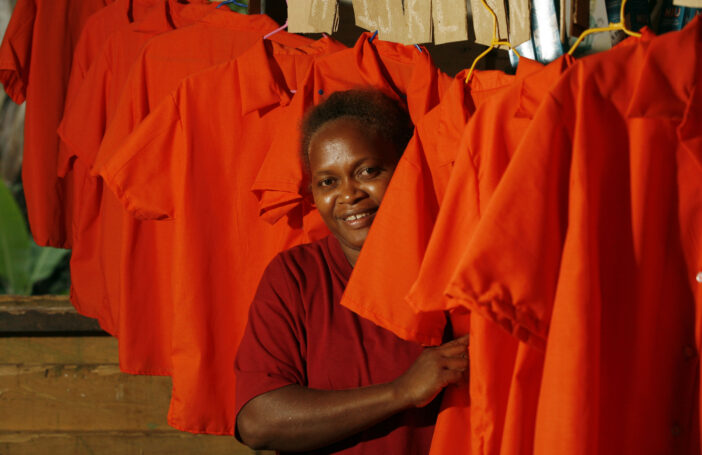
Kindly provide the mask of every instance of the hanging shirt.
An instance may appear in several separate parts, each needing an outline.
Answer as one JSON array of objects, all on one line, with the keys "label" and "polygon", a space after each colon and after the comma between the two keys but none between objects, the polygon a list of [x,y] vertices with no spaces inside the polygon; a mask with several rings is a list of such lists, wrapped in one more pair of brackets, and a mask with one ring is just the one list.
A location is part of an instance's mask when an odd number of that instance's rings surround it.
[{"label": "hanging shirt", "polygon": [[[406,299],[419,318],[429,317],[446,308],[443,292],[479,219],[482,208],[486,206],[512,155],[524,134],[539,103],[571,62],[570,57],[562,57],[545,68],[526,59],[520,59],[517,77],[510,85],[483,102],[470,117],[459,144],[454,147],[455,160],[448,184],[417,277]],[[468,319],[459,308],[450,313],[454,337],[470,333],[470,383],[465,386],[447,388],[432,443],[432,453],[473,454],[532,453],[533,429],[543,356],[542,351],[520,342],[490,320],[479,315]]]},{"label": "hanging shirt", "polygon": [[[69,79],[67,85],[64,112],[68,108],[82,84],[88,70],[110,35],[119,30],[127,27],[136,20],[142,20],[152,8],[163,3],[163,0],[117,0],[89,17],[84,26],[74,50]],[[78,163],[67,172],[58,171],[59,180],[65,186],[73,188],[72,193],[61,200],[61,208],[66,225],[67,239],[66,247],[73,247],[73,230],[77,217],[80,212],[79,206],[83,196],[83,185],[88,171],[82,163]],[[82,315],[96,318],[97,314],[89,308],[78,308]],[[59,141],[59,148],[58,157],[65,153],[65,144]]]},{"label": "hanging shirt", "polygon": [[[245,15],[232,12],[226,7],[214,10],[193,24],[152,38],[142,49],[127,76],[119,100],[97,154],[92,162],[92,173],[100,168],[100,162],[108,161],[135,126],[187,76],[210,66],[233,59],[245,51],[265,34],[277,28],[277,24],[266,15]],[[171,338],[173,290],[172,269],[173,259],[174,223],[149,220],[138,220],[121,208],[121,245],[115,245],[112,238],[107,246],[119,251],[119,275],[113,278],[119,280],[119,352],[121,370],[131,372],[158,372],[162,374],[171,372]],[[284,32],[271,35],[271,40],[290,46],[301,46],[313,42],[308,38]]]},{"label": "hanging shirt", "polygon": [[698,17],[687,29],[581,60],[575,64],[543,102],[505,172],[446,292],[457,302],[497,322],[517,338],[546,350],[535,426],[534,453],[605,454],[638,453],[700,453],[699,390],[700,307],[702,292],[695,278],[702,267],[699,239],[702,196],[699,177],[701,168],[700,61],[701,22]]},{"label": "hanging shirt", "polygon": [[[65,146],[59,156],[58,171],[61,176],[65,176],[74,160],[81,163],[84,168],[90,168],[116,105],[129,69],[144,43],[154,36],[189,24],[216,7],[213,3],[184,4],[174,0],[168,0],[155,7],[142,20],[111,34],[86,75],[80,88],[68,105],[58,131]],[[71,259],[71,299],[76,308],[98,319],[103,329],[116,336],[120,334],[120,256],[123,208],[112,192],[103,191],[101,179],[85,175],[86,181],[82,184],[81,201],[75,226],[73,253]],[[158,365],[145,370],[133,367],[123,358],[121,363],[125,371],[135,373],[164,374],[168,371]],[[151,332],[155,339],[160,339],[159,332]]]},{"label": "hanging shirt", "polygon": [[430,345],[440,345],[444,334],[445,316],[441,310],[418,319],[415,311],[406,304],[404,298],[416,276],[453,167],[458,143],[466,123],[476,107],[511,84],[514,77],[499,71],[475,72],[470,82],[466,84],[466,72],[462,71],[456,77],[439,105],[418,123],[414,135],[397,166],[356,264],[342,300],[342,305],[392,331],[401,337]]},{"label": "hanging shirt", "polygon": [[62,201],[71,197],[74,189],[56,177],[56,161],[59,141],[56,130],[63,112],[65,96],[73,52],[80,32],[89,16],[109,4],[111,0],[18,0],[4,36],[0,50],[0,81],[9,97],[18,104],[27,101],[24,131],[22,178],[32,236],[38,244],[44,246],[69,247],[71,243],[70,223],[65,218]]},{"label": "hanging shirt", "polygon": [[271,139],[270,131],[288,122],[299,122],[286,111],[292,94],[309,71],[313,58],[345,48],[327,37],[304,48],[294,49],[263,39],[236,60],[224,63],[187,78],[137,128],[101,172],[106,182],[133,215],[139,218],[173,220],[175,227],[173,269],[173,393],[168,423],[178,429],[199,433],[234,434],[234,357],[245,326],[248,309],[263,271],[276,253],[309,240],[301,226],[285,223],[269,224],[259,218],[257,201],[249,191]]},{"label": "hanging shirt", "polygon": [[[390,382],[402,375],[414,362],[422,350],[420,345],[406,341],[339,305],[340,299],[352,270],[336,238],[329,236],[319,241],[290,249],[275,257],[264,273],[251,306],[247,326],[235,362],[237,396],[235,414],[252,398],[288,385],[295,384],[319,390],[343,390]],[[399,413],[357,434],[332,445],[312,452],[316,454],[383,454],[427,454],[438,404],[436,400],[425,408],[414,408]]]},{"label": "hanging shirt", "polygon": [[[421,51],[413,46],[406,46],[377,39],[371,41],[369,33],[363,33],[354,47],[317,61],[309,78],[295,96],[291,105],[298,119],[312,106],[317,104],[332,92],[362,87],[372,87],[397,100],[402,100],[408,107],[411,118],[415,124],[436,105],[452,79],[434,66],[426,50]],[[262,218],[272,223],[291,213],[298,217],[297,210],[301,203],[304,207],[306,231],[315,232],[313,238],[324,237],[328,232],[317,211],[313,209],[306,185],[302,163],[299,157],[299,125],[291,122],[276,133],[276,138],[262,165],[252,189],[259,201]],[[294,224],[302,221],[290,219]]]}]

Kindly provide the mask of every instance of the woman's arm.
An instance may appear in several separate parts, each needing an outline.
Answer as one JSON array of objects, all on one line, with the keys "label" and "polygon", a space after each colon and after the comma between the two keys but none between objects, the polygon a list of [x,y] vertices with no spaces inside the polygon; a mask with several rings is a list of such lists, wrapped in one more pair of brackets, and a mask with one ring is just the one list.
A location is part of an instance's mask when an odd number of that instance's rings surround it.
[{"label": "woman's arm", "polygon": [[237,427],[241,440],[253,449],[270,449],[282,451],[299,451],[310,450],[326,446],[343,439],[378,423],[403,410],[413,407],[421,407],[431,402],[444,387],[462,379],[468,367],[468,337],[464,336],[438,347],[425,349],[410,368],[397,379],[389,383],[353,389],[334,391],[311,389],[297,385],[291,385],[262,394],[252,399],[242,408],[237,417]]}]

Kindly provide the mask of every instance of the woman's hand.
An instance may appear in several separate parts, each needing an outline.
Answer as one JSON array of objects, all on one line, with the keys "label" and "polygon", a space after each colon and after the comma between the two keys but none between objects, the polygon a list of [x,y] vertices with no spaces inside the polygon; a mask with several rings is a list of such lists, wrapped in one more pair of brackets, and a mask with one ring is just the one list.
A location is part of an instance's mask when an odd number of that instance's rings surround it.
[{"label": "woman's hand", "polygon": [[426,348],[410,368],[393,383],[400,400],[406,402],[408,406],[422,407],[430,403],[443,388],[450,384],[456,383],[465,378],[468,370],[468,334],[435,348]]},{"label": "woman's hand", "polygon": [[271,449],[281,451],[300,451],[311,450],[326,446],[356,433],[408,408],[425,406],[448,384],[456,383],[463,378],[468,368],[468,337],[464,336],[438,347],[425,349],[410,368],[393,382],[346,390],[316,390],[297,385],[291,385],[259,395],[244,405],[237,417],[238,434],[246,445],[258,449]]}]

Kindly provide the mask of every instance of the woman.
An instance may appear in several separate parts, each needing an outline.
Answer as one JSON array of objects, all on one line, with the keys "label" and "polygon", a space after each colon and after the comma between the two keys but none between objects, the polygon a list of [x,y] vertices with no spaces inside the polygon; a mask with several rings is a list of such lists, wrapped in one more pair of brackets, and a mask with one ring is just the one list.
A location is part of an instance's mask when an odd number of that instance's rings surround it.
[{"label": "woman", "polygon": [[407,112],[391,99],[376,91],[353,90],[335,93],[305,116],[302,128],[302,158],[306,167],[315,204],[332,235],[317,242],[296,247],[282,253],[273,260],[265,272],[251,308],[248,325],[237,356],[237,436],[250,447],[284,452],[418,454],[428,453],[438,404],[435,398],[445,386],[460,381],[467,368],[467,338],[457,339],[436,348],[423,349],[362,318],[339,304],[344,289],[395,168],[412,133],[412,126]]}]

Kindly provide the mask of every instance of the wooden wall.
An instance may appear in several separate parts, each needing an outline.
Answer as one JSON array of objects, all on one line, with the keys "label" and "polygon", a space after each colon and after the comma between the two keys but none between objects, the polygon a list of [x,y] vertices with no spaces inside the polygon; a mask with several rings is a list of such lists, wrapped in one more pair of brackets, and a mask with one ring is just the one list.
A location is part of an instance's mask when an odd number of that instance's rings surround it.
[{"label": "wooden wall", "polygon": [[[120,372],[117,361],[117,340],[99,332],[92,320],[78,316],[65,298],[26,298],[21,301],[3,296],[0,300],[0,455],[87,454],[113,455],[164,454],[252,455],[257,453],[237,443],[233,437],[197,435],[176,431],[167,425],[166,418],[170,398],[171,382],[168,377],[126,375]],[[16,328],[20,326],[33,336],[24,336]],[[46,322],[63,320],[62,324]]]}]

